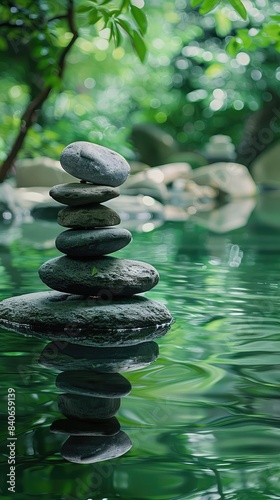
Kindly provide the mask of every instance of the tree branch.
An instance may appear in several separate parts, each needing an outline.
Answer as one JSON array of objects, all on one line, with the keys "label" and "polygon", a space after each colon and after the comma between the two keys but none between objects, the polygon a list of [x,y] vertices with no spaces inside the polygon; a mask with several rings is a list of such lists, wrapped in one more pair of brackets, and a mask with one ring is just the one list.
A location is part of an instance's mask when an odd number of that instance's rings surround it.
[{"label": "tree branch", "polygon": [[[52,86],[47,86],[29,103],[22,116],[19,132],[7,157],[2,164],[0,171],[0,183],[2,183],[13,164],[23,144],[29,129],[36,121],[39,113],[44,103],[47,99],[52,89]],[[68,0],[68,7],[66,17],[68,21],[69,28],[73,36],[68,45],[63,50],[58,61],[58,77],[62,79],[65,67],[66,58],[73,45],[78,37],[78,32],[75,26],[74,7],[73,0]]]}]

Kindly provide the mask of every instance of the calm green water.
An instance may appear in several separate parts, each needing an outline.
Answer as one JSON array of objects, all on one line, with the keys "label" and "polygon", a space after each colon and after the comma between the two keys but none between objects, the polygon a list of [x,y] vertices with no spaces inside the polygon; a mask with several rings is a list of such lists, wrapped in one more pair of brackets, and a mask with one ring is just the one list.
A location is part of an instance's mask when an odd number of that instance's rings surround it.
[{"label": "calm green water", "polygon": [[[125,374],[133,386],[132,392],[123,400],[118,416],[123,428],[133,441],[133,448],[123,457],[93,465],[78,465],[65,462],[58,452],[65,438],[50,433],[48,427],[54,419],[60,416],[56,406],[57,389],[54,384],[56,372],[39,366],[36,361],[45,343],[1,330],[1,489],[0,498],[67,500],[157,500],[280,499],[280,474],[279,461],[280,439],[279,419],[280,411],[279,391],[280,307],[279,285],[280,271],[280,225],[264,225],[253,215],[246,227],[221,235],[216,235],[195,225],[192,221],[168,223],[148,233],[134,233],[134,242],[117,255],[147,261],[156,266],[162,276],[159,285],[146,295],[167,305],[176,321],[169,333],[159,341],[160,355],[156,363],[142,370]],[[37,221],[35,229],[27,225],[12,232],[6,229],[8,242],[0,247],[0,300],[12,295],[47,290],[36,275],[39,265],[59,253],[53,248],[53,237],[62,230],[54,224]],[[16,493],[7,493],[7,387],[16,389],[17,433]]]}]

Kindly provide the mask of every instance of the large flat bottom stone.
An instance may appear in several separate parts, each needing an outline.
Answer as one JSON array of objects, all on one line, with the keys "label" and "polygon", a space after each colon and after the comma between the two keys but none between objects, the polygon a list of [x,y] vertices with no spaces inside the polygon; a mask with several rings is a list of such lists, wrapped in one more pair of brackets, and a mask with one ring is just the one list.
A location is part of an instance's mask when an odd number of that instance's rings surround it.
[{"label": "large flat bottom stone", "polygon": [[99,347],[126,346],[148,341],[163,336],[168,330],[173,321],[172,317],[166,307],[160,303],[140,296],[127,299],[120,299],[108,304],[103,304],[101,300],[80,296],[71,295],[57,292],[39,292],[6,299],[0,303],[0,326],[23,334],[50,340],[59,340]]}]

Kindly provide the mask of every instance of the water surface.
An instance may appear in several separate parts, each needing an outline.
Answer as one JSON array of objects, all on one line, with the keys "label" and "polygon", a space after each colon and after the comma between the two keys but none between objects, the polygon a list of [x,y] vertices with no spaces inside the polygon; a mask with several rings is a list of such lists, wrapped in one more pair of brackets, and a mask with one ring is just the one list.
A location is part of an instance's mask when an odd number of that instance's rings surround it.
[{"label": "water surface", "polygon": [[[134,242],[117,254],[121,257],[148,261],[160,271],[161,280],[157,287],[145,295],[165,304],[176,320],[168,334],[159,340],[160,354],[158,361],[142,370],[124,374],[134,389],[123,401],[117,416],[133,443],[132,449],[121,458],[93,465],[81,465],[66,463],[58,452],[65,437],[49,433],[49,426],[55,418],[60,418],[56,403],[58,391],[54,383],[57,372],[38,365],[37,360],[46,343],[1,330],[1,454],[1,498],[31,499],[74,500],[159,500],[280,499],[280,479],[279,460],[280,440],[279,417],[280,413],[279,390],[280,304],[279,289],[280,267],[280,229],[260,222],[253,214],[247,226],[224,234],[215,234],[196,225],[193,221],[166,223],[153,231],[145,233],[133,232]],[[46,290],[37,274],[38,267],[46,260],[59,254],[53,247],[53,237],[62,230],[55,224],[42,222],[42,236],[34,235],[30,226],[27,238],[18,233],[0,248],[0,299],[15,295]],[[7,492],[7,387],[12,387],[16,390],[17,442],[16,494]]]}]

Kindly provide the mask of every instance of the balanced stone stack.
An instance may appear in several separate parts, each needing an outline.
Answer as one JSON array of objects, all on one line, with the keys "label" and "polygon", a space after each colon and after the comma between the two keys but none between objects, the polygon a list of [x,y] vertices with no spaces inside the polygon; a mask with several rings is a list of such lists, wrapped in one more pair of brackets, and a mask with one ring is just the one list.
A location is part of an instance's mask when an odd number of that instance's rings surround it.
[{"label": "balanced stone stack", "polygon": [[[93,462],[122,454],[131,447],[130,440],[113,419],[120,406],[120,397],[130,392],[129,383],[116,373],[151,363],[157,356],[156,344],[152,340],[162,336],[168,331],[173,320],[168,310],[162,304],[136,294],[148,291],[156,285],[159,279],[156,269],[147,263],[107,256],[131,243],[131,233],[125,229],[116,227],[120,222],[119,215],[102,203],[119,196],[118,186],[125,182],[130,170],[129,165],[122,156],[106,148],[86,142],[76,142],[66,147],[61,156],[61,165],[69,173],[81,181],[52,187],[50,194],[57,202],[67,206],[58,213],[58,223],[67,229],[57,237],[56,246],[65,255],[49,260],[40,267],[39,274],[42,281],[54,291],[34,293],[8,299],[0,303],[0,326],[27,335],[52,340],[58,354],[48,364],[47,347],[41,355],[41,362],[66,371],[57,378],[58,387],[67,392],[59,397],[59,409],[69,421],[62,421],[54,425],[54,431],[67,433],[71,435],[63,446],[62,454],[67,460],[79,462]],[[143,350],[138,349],[138,344],[146,345]],[[109,434],[110,440],[107,436],[104,445],[103,436]],[[60,341],[67,341],[62,349]]]},{"label": "balanced stone stack", "polygon": [[70,145],[64,149],[60,159],[62,167],[69,173],[81,180],[81,184],[75,183],[59,185],[51,189],[50,194],[55,200],[68,206],[60,211],[58,215],[58,223],[65,227],[70,228],[59,235],[56,241],[56,247],[67,257],[58,257],[47,262],[39,269],[39,274],[43,282],[53,289],[68,293],[94,297],[101,297],[106,300],[110,300],[114,297],[128,297],[138,293],[147,291],[157,284],[159,277],[157,271],[148,264],[141,262],[104,256],[112,253],[126,246],[131,240],[131,233],[125,229],[114,227],[120,223],[120,217],[116,212],[101,203],[118,196],[120,192],[115,188],[125,181],[129,173],[130,168],[125,159],[118,154],[104,147],[83,142],[77,142]]}]

